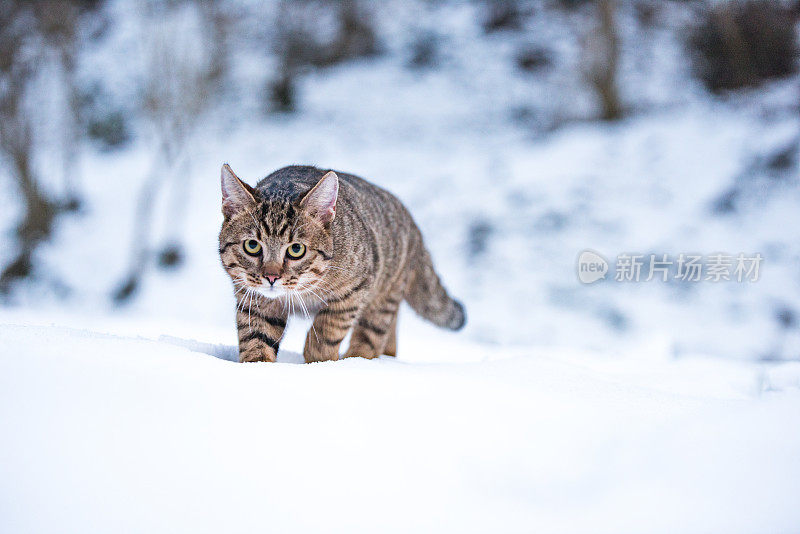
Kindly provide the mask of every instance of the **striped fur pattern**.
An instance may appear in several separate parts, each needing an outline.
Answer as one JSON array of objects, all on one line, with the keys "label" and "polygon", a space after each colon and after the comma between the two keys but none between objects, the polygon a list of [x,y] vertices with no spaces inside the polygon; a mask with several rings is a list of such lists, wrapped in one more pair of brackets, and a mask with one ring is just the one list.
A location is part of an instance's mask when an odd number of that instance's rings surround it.
[{"label": "striped fur pattern", "polygon": [[222,171],[223,209],[224,219],[219,238],[221,260],[235,287],[237,306],[236,317],[239,337],[240,361],[275,361],[289,315],[300,313],[314,318],[306,338],[304,357],[307,362],[338,360],[342,339],[352,329],[350,344],[343,357],[373,358],[382,354],[397,355],[397,316],[400,303],[405,299],[417,313],[440,327],[457,330],[465,324],[465,308],[446,293],[435,271],[419,230],[402,204],[390,193],[356,176],[308,166],[289,166],[274,172],[252,187],[241,181],[226,164]]}]

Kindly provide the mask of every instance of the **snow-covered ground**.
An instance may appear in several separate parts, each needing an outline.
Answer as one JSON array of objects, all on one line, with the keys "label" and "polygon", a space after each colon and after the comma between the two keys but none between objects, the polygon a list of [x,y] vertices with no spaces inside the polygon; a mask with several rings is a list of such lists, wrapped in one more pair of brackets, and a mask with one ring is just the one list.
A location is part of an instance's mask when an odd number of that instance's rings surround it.
[{"label": "snow-covered ground", "polygon": [[388,358],[298,365],[300,354],[283,352],[278,364],[237,365],[234,347],[168,337],[156,340],[108,335],[60,327],[0,326],[0,459],[0,532],[614,532],[796,533],[800,520],[800,363],[764,366],[707,359],[678,360],[517,347],[504,349],[451,339],[407,335],[426,328],[414,324],[403,333],[407,352],[429,361],[416,363]]},{"label": "snow-covered ground", "polygon": [[[384,55],[307,74],[299,82],[299,110],[294,115],[262,115],[258,95],[274,65],[236,40],[227,99],[201,117],[178,167],[164,170],[165,193],[157,199],[153,247],[178,232],[186,261],[175,271],[151,268],[134,300],[119,308],[108,298],[127,270],[136,198],[154,161],[153,139],[142,126],[137,141],[112,153],[84,145],[80,160],[85,207],[81,215],[65,216],[35,259],[38,278],[19,286],[0,309],[0,532],[431,532],[788,533],[800,531],[800,211],[797,175],[775,175],[764,162],[798,138],[797,77],[721,99],[711,99],[690,76],[674,30],[685,8],[669,2],[662,24],[643,31],[623,12],[622,90],[632,114],[612,126],[586,121],[594,105],[578,73],[581,12],[531,17],[523,32],[485,35],[479,27],[478,3],[395,2],[377,12]],[[307,321],[291,322],[277,364],[235,364],[234,303],[230,284],[218,262],[216,234],[220,226],[219,166],[226,161],[250,184],[283,164],[310,163],[358,174],[394,192],[411,209],[447,288],[467,305],[469,324],[457,335],[434,329],[405,308],[401,311],[398,357],[298,365]],[[578,282],[575,261],[584,248],[605,254],[760,253],[765,258],[758,282]],[[116,1],[107,35],[92,45],[83,73],[102,74],[123,99],[133,99],[145,27],[133,2]],[[441,62],[435,69],[407,69],[407,44],[421,31],[439,35]],[[544,46],[553,53],[553,65],[538,73],[520,72],[512,60],[521,46]],[[172,194],[186,213],[176,233],[166,215]],[[0,224],[9,229],[18,206],[0,195]],[[227,2],[257,12],[261,2]],[[246,24],[267,24],[254,14]],[[0,246],[0,261],[12,250]]]}]

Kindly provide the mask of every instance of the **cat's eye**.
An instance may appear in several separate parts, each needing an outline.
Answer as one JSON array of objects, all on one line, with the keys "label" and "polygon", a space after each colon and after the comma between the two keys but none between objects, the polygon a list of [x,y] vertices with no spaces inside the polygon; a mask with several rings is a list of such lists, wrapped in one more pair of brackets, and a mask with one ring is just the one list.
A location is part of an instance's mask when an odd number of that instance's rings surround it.
[{"label": "cat's eye", "polygon": [[305,245],[298,243],[293,243],[288,247],[286,252],[287,256],[293,259],[298,259],[302,257],[305,253],[306,249]]},{"label": "cat's eye", "polygon": [[253,239],[248,239],[244,241],[243,246],[245,252],[250,255],[255,256],[260,254],[262,250],[262,246],[257,240]]}]

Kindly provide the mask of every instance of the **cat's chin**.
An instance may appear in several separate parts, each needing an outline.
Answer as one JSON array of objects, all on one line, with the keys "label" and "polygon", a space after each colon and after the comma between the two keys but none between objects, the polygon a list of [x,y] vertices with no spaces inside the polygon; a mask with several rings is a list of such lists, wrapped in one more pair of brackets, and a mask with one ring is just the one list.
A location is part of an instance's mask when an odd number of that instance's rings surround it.
[{"label": "cat's chin", "polygon": [[275,287],[265,288],[261,287],[255,290],[262,296],[267,299],[273,300],[287,295],[288,292],[283,288],[279,287]]}]

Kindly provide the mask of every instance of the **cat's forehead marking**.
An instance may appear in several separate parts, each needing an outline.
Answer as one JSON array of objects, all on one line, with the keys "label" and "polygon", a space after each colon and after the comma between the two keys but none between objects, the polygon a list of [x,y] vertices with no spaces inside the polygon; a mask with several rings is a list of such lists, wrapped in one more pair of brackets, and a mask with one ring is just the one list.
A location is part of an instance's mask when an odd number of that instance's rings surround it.
[{"label": "cat's forehead marking", "polygon": [[291,202],[283,201],[266,201],[262,203],[260,210],[259,218],[267,235],[282,236],[287,236],[290,229],[294,224],[297,211]]}]

